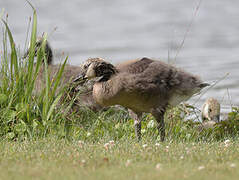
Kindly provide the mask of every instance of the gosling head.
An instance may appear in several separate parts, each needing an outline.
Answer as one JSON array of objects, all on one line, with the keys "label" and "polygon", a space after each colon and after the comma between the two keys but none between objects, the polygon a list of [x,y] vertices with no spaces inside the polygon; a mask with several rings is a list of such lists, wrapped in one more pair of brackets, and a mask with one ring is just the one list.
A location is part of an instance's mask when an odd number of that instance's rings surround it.
[{"label": "gosling head", "polygon": [[[49,64],[47,65],[52,64],[53,59],[53,55],[51,46],[50,46],[48,41],[46,40],[45,49],[45,53],[47,60],[47,64]],[[42,37],[38,37],[35,45],[35,53],[34,55],[36,58],[38,50],[40,49],[43,44],[44,39]],[[24,55],[23,58],[26,58],[29,54],[29,47],[27,51]]]},{"label": "gosling head", "polygon": [[203,103],[202,110],[202,121],[210,121],[219,122],[220,120],[220,104],[217,100],[213,98],[209,98],[209,100],[208,98],[204,104]]},{"label": "gosling head", "polygon": [[117,69],[111,64],[105,61],[101,58],[90,58],[82,65],[83,73],[82,73],[84,77],[85,78],[89,80],[97,77],[101,78],[98,80],[100,81],[105,81],[109,80],[109,78],[117,72]]}]

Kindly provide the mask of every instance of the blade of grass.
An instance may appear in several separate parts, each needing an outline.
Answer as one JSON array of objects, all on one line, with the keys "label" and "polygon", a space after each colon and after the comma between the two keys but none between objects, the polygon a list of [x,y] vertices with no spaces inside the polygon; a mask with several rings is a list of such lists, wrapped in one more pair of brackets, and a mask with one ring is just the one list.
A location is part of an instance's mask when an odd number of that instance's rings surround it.
[{"label": "blade of grass", "polygon": [[194,12],[194,14],[189,24],[185,33],[183,37],[183,39],[179,47],[177,48],[175,58],[174,57],[176,63],[176,60],[180,52],[183,47],[188,34],[191,28],[195,18],[198,12],[201,5],[202,0],[199,0],[199,1]]},{"label": "blade of grass", "polygon": [[28,66],[28,83],[31,84],[32,82],[33,65],[34,64],[35,48],[37,32],[37,16],[35,8],[33,7],[29,1],[26,1],[29,3],[33,10],[33,16],[32,29],[30,45],[29,51]]},{"label": "blade of grass", "polygon": [[30,46],[28,52],[29,53],[28,58],[28,62],[26,63],[27,67],[27,71],[26,82],[27,90],[25,92],[26,101],[28,101],[32,94],[32,90],[34,86],[35,81],[33,77],[33,68],[34,64],[35,48],[37,32],[37,16],[35,8],[28,2],[32,8],[33,10],[33,15],[32,28],[31,37]]},{"label": "blade of grass", "polygon": [[58,95],[57,97],[53,102],[49,109],[49,111],[48,111],[46,120],[48,121],[53,112],[54,109],[58,103],[62,95],[63,94]]},{"label": "blade of grass", "polygon": [[2,87],[1,85],[2,91],[4,91],[5,93],[10,89],[12,88],[10,87],[9,86],[10,82],[9,73],[9,66],[7,48],[7,32],[5,29],[3,32],[3,52],[1,64],[1,73],[2,77],[1,82]]},{"label": "blade of grass", "polygon": [[48,72],[48,65],[46,57],[45,49],[46,45],[46,40],[47,34],[45,33],[44,32],[42,44],[41,47],[41,49],[40,49],[44,55],[43,57],[44,63],[44,67],[45,81],[46,85],[45,90],[43,106],[43,120],[45,121],[47,120],[47,116],[50,105],[50,101],[49,94],[51,85],[50,80],[50,76]]},{"label": "blade of grass", "polygon": [[[15,45],[12,35],[12,34],[6,22],[7,21],[2,20],[5,25],[8,35],[11,47],[11,65],[13,65],[14,69],[14,73],[16,80],[17,81],[18,81],[19,75],[18,67],[17,56]],[[11,68],[11,78],[13,78],[13,68]]]},{"label": "blade of grass", "polygon": [[223,77],[219,79],[212,84],[205,90],[201,93],[200,92],[200,96],[196,99],[192,105],[195,106],[196,103],[200,100],[202,96],[206,94],[206,93],[220,82],[227,78],[229,75],[229,73],[226,73]]},{"label": "blade of grass", "polygon": [[66,63],[68,59],[68,58],[67,56],[63,64],[64,65],[61,65],[60,69],[57,74],[54,85],[52,92],[52,95],[53,97],[59,84],[64,70]]},{"label": "blade of grass", "polygon": [[36,79],[39,72],[40,68],[42,64],[42,60],[44,57],[44,55],[42,51],[38,51],[37,54],[37,61],[35,67],[34,76],[33,74],[34,83]]}]

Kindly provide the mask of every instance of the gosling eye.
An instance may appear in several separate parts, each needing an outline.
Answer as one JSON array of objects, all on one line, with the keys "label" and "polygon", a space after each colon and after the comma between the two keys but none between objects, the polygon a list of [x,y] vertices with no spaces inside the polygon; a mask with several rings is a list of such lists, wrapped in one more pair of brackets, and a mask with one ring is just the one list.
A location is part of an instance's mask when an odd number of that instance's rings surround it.
[{"label": "gosling eye", "polygon": [[212,112],[212,109],[209,109],[209,112]]},{"label": "gosling eye", "polygon": [[89,64],[86,64],[82,67],[85,69],[87,69],[89,66]]}]

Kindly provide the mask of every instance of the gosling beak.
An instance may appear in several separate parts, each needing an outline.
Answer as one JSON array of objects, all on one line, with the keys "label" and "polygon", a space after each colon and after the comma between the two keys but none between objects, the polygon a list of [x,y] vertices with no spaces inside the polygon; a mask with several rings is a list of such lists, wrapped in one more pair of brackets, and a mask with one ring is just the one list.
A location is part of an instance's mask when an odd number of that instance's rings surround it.
[{"label": "gosling beak", "polygon": [[88,80],[85,76],[85,74],[79,74],[73,81],[74,83],[83,84]]},{"label": "gosling beak", "polygon": [[22,58],[24,59],[28,57],[29,53],[29,48],[26,53],[25,52]]},{"label": "gosling beak", "polygon": [[[26,54],[25,52],[22,58],[24,59],[28,57],[29,55],[29,49],[27,49]],[[37,54],[37,49],[33,50],[35,51],[34,54],[35,57]]]}]

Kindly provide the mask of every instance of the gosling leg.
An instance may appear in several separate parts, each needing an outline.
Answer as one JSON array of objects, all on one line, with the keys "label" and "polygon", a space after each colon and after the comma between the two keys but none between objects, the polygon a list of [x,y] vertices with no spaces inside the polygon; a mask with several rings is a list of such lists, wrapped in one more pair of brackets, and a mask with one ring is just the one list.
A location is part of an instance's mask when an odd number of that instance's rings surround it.
[{"label": "gosling leg", "polygon": [[131,116],[134,121],[135,131],[136,137],[139,142],[141,139],[141,125],[142,117],[142,113],[136,113],[129,109],[130,116]]},{"label": "gosling leg", "polygon": [[159,109],[155,110],[152,112],[152,114],[155,118],[157,122],[157,128],[160,135],[160,139],[162,143],[163,142],[165,138],[165,126],[164,119],[165,109],[163,109],[157,110]]}]

